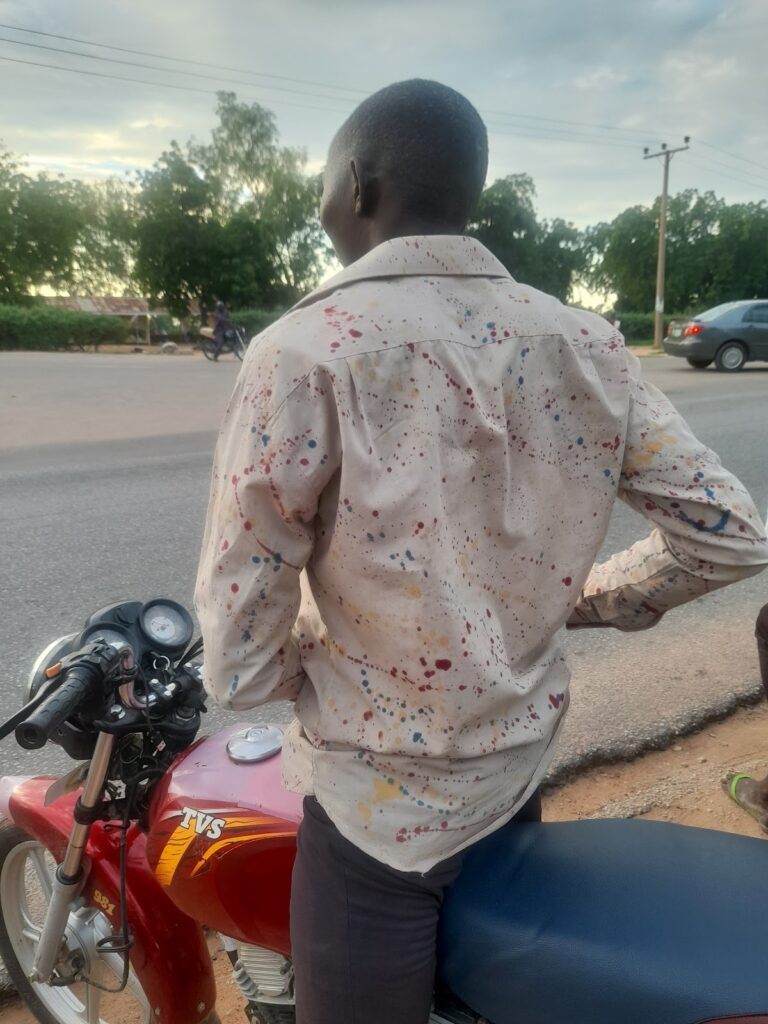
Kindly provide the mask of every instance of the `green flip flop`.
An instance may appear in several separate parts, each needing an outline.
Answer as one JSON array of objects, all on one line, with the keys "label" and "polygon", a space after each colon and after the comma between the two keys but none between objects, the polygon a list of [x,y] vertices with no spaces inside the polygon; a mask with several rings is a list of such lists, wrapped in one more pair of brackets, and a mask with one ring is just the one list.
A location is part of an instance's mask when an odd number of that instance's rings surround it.
[{"label": "green flip flop", "polygon": [[765,812],[758,811],[744,805],[738,798],[736,794],[736,789],[739,783],[743,780],[753,781],[752,776],[747,773],[736,773],[732,775],[728,772],[721,780],[722,784],[728,795],[740,808],[751,816],[760,826],[763,832],[768,833],[768,814]]}]

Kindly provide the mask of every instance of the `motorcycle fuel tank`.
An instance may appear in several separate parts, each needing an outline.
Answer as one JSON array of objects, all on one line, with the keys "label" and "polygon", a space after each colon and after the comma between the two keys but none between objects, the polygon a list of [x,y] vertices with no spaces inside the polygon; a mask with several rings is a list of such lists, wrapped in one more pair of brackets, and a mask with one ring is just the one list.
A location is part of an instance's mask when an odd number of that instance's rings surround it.
[{"label": "motorcycle fuel tank", "polygon": [[189,916],[220,932],[244,942],[274,950],[287,957],[290,953],[288,908],[297,829],[302,816],[302,797],[284,790],[281,779],[280,732],[273,727],[255,728],[240,724],[203,739],[180,756],[158,786],[151,807],[147,854],[152,871],[171,900]]}]

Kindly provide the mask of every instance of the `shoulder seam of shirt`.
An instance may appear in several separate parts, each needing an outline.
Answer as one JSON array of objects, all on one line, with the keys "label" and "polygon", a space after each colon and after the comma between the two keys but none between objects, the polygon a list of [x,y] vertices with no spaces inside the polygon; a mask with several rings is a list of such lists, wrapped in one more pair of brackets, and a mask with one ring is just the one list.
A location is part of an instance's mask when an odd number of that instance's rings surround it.
[{"label": "shoulder seam of shirt", "polygon": [[[375,354],[382,352],[394,352],[408,345],[422,345],[438,343],[455,345],[473,350],[485,347],[483,345],[471,345],[465,342],[443,338],[428,338],[410,342],[406,341],[392,346],[382,346],[378,348],[370,348],[345,355],[333,357],[315,362],[305,374],[297,381],[265,423],[265,429],[272,424],[298,389],[304,384],[309,376],[320,367],[332,365],[336,363],[347,363],[350,358]],[[532,334],[514,335],[507,338],[497,339],[491,344],[506,344],[515,341],[524,341],[539,338],[549,338],[566,337],[561,333],[547,333],[545,334]]]}]

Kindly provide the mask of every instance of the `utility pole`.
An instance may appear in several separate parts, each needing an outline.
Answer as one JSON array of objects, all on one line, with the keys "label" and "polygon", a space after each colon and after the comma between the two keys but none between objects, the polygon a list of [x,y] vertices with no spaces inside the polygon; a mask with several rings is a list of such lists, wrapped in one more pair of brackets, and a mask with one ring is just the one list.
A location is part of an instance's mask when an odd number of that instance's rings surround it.
[{"label": "utility pole", "polygon": [[658,250],[653,349],[660,351],[663,331],[665,274],[666,227],[668,195],[669,167],[672,156],[676,153],[689,149],[690,136],[684,136],[684,146],[673,149],[669,149],[666,143],[662,143],[659,152],[651,153],[647,146],[644,150],[644,160],[664,157],[663,186],[661,197]]}]

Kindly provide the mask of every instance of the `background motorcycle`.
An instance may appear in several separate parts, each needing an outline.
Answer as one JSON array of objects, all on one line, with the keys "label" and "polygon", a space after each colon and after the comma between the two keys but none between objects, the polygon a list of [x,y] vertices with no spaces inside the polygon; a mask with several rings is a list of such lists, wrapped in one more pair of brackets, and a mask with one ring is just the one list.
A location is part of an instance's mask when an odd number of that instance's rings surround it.
[{"label": "background motorcycle", "polygon": [[248,346],[248,342],[244,328],[237,325],[231,324],[224,329],[222,343],[217,354],[217,343],[215,337],[214,329],[209,327],[201,327],[200,332],[200,347],[207,359],[213,360],[222,354],[233,353],[238,360],[242,361]]},{"label": "background motorcycle", "polygon": [[[53,740],[78,761],[89,761],[65,778],[0,779],[0,950],[13,981],[35,1016],[45,1024],[215,1024],[215,985],[203,924],[221,932],[251,1022],[289,1024],[295,1019],[288,919],[291,874],[302,801],[280,783],[281,731],[275,727],[233,727],[194,743],[204,705],[190,613],[170,600],[113,605],[92,615],[81,632],[54,642],[37,658],[28,686],[28,704],[0,730],[31,751]],[[476,845],[445,905],[440,940],[440,982],[432,1024],[690,1024],[707,1020],[768,1024],[768,976],[762,944],[768,900],[768,845],[759,840],[647,821],[583,821],[552,824],[512,824]]]}]

